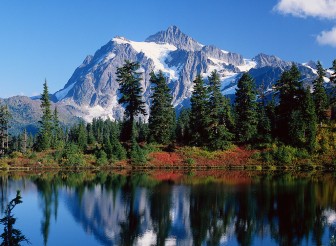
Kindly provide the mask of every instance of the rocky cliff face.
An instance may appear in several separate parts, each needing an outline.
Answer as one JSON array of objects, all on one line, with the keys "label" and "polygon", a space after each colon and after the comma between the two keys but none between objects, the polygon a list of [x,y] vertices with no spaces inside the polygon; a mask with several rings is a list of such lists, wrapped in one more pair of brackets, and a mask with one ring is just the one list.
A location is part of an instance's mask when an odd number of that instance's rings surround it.
[{"label": "rocky cliff face", "polygon": [[[252,59],[245,59],[239,54],[226,51],[213,46],[203,45],[185,34],[174,25],[165,31],[161,31],[149,37],[143,42],[135,42],[122,37],[115,37],[91,56],[86,57],[82,64],[77,68],[63,89],[54,94],[60,104],[71,106],[75,115],[82,117],[88,121],[95,117],[102,117],[116,119],[122,118],[123,108],[117,104],[119,95],[118,90],[119,86],[116,80],[116,70],[123,65],[125,60],[138,61],[141,65],[143,94],[148,110],[150,102],[150,90],[149,75],[152,71],[157,72],[161,70],[165,75],[173,97],[173,103],[175,107],[181,107],[188,104],[193,89],[193,81],[198,73],[205,78],[215,69],[220,73],[223,94],[234,94],[237,81],[240,77],[241,73],[249,71],[256,78],[257,84],[266,83],[270,89],[282,72],[290,66],[291,62],[286,62],[277,57],[260,54]],[[308,66],[299,65],[304,77],[314,77],[313,70]]]}]

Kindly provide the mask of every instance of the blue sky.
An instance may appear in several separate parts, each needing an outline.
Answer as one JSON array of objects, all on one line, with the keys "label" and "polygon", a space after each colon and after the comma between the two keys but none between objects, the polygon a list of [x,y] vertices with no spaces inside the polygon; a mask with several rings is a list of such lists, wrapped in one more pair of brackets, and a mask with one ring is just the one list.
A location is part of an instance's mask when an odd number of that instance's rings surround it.
[{"label": "blue sky", "polygon": [[171,0],[142,0],[115,1],[109,0],[62,0],[54,1],[36,0],[32,1],[14,0],[2,0],[0,4],[0,85],[0,97],[7,97],[17,95],[31,96],[41,93],[43,81],[46,77],[51,92],[55,92],[64,86],[74,71],[82,62],[87,54],[92,54],[99,48],[115,36],[119,35],[135,41],[142,41],[148,36],[166,28],[171,25],[176,25],[184,32],[204,44],[213,44],[223,49],[239,53],[247,58],[251,58],[261,52],[278,56],[283,59],[290,61],[304,62],[310,60],[321,60],[325,67],[329,67],[336,56],[336,0],[229,0],[195,0],[191,1]]}]

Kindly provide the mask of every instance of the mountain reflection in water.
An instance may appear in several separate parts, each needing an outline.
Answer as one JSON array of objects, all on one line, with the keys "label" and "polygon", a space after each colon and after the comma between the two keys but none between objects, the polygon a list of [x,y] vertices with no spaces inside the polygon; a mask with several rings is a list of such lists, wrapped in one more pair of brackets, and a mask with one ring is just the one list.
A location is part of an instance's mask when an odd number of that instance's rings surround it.
[{"label": "mountain reflection in water", "polygon": [[[78,245],[137,245],[304,245],[327,245],[335,243],[333,236],[335,232],[336,218],[335,208],[336,202],[335,179],[332,174],[310,175],[284,175],[241,172],[191,173],[184,175],[177,173],[154,172],[152,173],[137,173],[132,175],[80,173],[55,173],[20,175],[1,175],[1,191],[0,196],[2,205],[8,201],[8,197],[19,189],[22,191],[23,205],[38,213],[33,217],[37,219],[38,226],[25,226],[31,223],[24,213],[16,215],[25,229],[24,234],[31,239],[33,245],[59,245],[69,232]],[[35,230],[39,230],[39,236],[34,237]],[[61,234],[59,227],[67,227]],[[25,196],[34,198],[25,201]]]}]

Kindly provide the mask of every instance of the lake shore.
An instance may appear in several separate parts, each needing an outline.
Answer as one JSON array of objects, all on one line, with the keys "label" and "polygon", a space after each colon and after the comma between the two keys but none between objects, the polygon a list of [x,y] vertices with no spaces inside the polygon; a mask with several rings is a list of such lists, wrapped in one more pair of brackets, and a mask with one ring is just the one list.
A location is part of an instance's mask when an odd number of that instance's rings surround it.
[{"label": "lake shore", "polygon": [[20,153],[0,160],[0,170],[20,170],[24,171],[35,170],[125,170],[146,170],[157,169],[180,170],[187,170],[191,169],[200,170],[266,170],[264,171],[275,170],[286,171],[286,170],[309,171],[317,170],[322,171],[334,171],[336,168],[334,161],[333,156],[329,154],[321,155],[313,155],[309,158],[293,158],[289,163],[278,161],[268,162],[262,159],[265,150],[250,149],[248,146],[236,146],[224,151],[209,151],[196,147],[179,147],[169,148],[161,146],[147,154],[147,162],[143,163],[133,163],[130,159],[119,161],[109,161],[103,165],[99,165],[93,155],[88,154],[84,156],[85,160],[85,165],[70,165],[64,166],[52,158],[55,154],[55,150],[50,150],[41,152],[24,154]]}]

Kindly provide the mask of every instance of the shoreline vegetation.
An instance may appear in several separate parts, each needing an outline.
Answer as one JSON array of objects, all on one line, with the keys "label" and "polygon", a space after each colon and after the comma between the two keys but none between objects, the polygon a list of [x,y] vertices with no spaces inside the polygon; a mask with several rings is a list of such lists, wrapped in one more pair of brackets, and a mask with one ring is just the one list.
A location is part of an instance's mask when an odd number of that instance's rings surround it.
[{"label": "shoreline vegetation", "polygon": [[[166,170],[177,171],[200,170],[236,170],[259,171],[336,171],[335,156],[331,153],[327,154],[302,157],[303,156],[296,156],[290,151],[296,150],[289,147],[288,153],[281,153],[284,155],[271,160],[265,159],[264,155],[269,155],[269,151],[254,149],[250,149],[246,146],[242,147],[234,146],[228,150],[210,151],[197,147],[177,147],[173,150],[167,151],[161,149],[167,149],[167,146],[154,146],[152,152],[147,153],[146,162],[136,166],[130,159],[111,162],[109,161],[103,164],[99,163],[94,155],[86,154],[82,156],[81,164],[77,164],[74,160],[73,165],[65,165],[54,160],[58,150],[50,150],[39,152],[29,152],[25,154],[18,152],[14,152],[6,158],[0,159],[0,170],[5,171],[12,171],[16,170],[21,171],[44,170],[93,170],[97,171],[120,170],[130,171],[135,170]],[[272,147],[279,149],[278,147]]]},{"label": "shoreline vegetation", "polygon": [[[95,118],[91,123],[81,122],[69,128],[64,128],[58,118],[57,107],[52,113],[47,83],[43,83],[43,92],[41,96],[41,110],[40,131],[34,136],[25,131],[17,136],[11,136],[7,133],[10,126],[10,113],[5,105],[0,106],[0,170],[37,170],[41,169],[80,170],[84,169],[103,170],[113,169],[130,170],[170,169],[175,170],[207,169],[240,170],[285,170],[306,171],[319,170],[334,171],[336,167],[336,105],[336,86],[332,86],[329,92],[323,86],[326,73],[321,64],[317,63],[317,76],[312,87],[304,87],[300,79],[301,75],[294,63],[290,69],[283,72],[280,79],[274,87],[274,93],[267,95],[264,88],[257,89],[254,80],[248,73],[244,73],[237,83],[236,97],[233,103],[221,93],[219,75],[215,69],[205,81],[200,74],[196,77],[190,101],[192,108],[184,108],[177,115],[172,105],[172,97],[163,73],[151,73],[151,105],[148,113],[142,98],[141,76],[138,63],[126,61],[124,66],[117,69],[116,76],[120,86],[120,96],[118,103],[125,108],[124,119],[120,121],[113,121],[109,119]],[[330,83],[336,84],[336,59],[330,72]],[[148,115],[148,124],[144,119]]]}]

